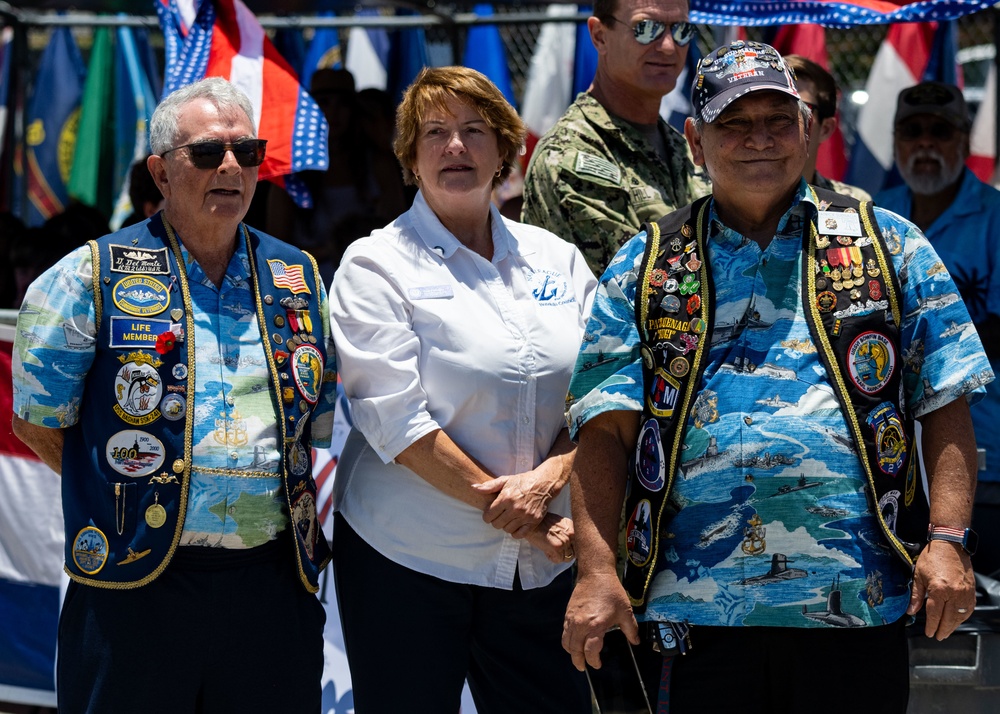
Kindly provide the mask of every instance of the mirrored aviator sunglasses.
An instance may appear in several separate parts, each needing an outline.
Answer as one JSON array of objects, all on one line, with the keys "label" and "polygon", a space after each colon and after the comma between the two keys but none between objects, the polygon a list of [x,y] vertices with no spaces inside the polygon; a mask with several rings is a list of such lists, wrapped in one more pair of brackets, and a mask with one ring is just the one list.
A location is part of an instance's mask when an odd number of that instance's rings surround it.
[{"label": "mirrored aviator sunglasses", "polygon": [[237,162],[242,167],[247,168],[260,166],[264,159],[267,140],[257,139],[246,139],[231,143],[227,143],[216,141],[204,141],[175,147],[163,152],[160,156],[187,147],[192,164],[199,169],[217,169],[222,163],[227,151],[232,151]]},{"label": "mirrored aviator sunglasses", "polygon": [[[643,45],[648,45],[660,38],[668,27],[665,23],[653,20],[641,20],[632,27],[634,37],[637,42]],[[695,36],[695,27],[692,23],[681,21],[669,25],[672,38],[675,44],[680,47],[687,46]]]}]

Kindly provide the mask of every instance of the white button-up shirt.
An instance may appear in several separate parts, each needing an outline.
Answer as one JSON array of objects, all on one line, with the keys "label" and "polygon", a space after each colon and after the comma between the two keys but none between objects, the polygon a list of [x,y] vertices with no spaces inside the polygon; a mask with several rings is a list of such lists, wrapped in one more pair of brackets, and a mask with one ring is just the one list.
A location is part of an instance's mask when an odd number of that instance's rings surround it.
[{"label": "white button-up shirt", "polygon": [[[544,460],[564,424],[565,397],[597,283],[578,249],[543,229],[507,220],[491,207],[494,254],[491,262],[467,248],[443,226],[419,193],[411,209],[390,225],[350,245],[331,287],[330,307],[340,373],[355,425],[339,462],[334,505],[361,536],[380,553],[403,566],[453,582],[511,589],[516,568],[523,588],[544,587],[569,565],[550,563],[540,550],[484,522],[481,511],[446,495],[393,459],[417,440],[439,428],[495,476],[529,471]],[[569,487],[550,503],[550,512],[570,516]]]}]

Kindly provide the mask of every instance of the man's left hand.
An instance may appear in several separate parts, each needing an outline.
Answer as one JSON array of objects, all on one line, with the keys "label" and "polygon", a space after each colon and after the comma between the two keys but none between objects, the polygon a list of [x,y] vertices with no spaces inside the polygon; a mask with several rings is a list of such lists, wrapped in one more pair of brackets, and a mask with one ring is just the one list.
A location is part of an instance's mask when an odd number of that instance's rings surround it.
[{"label": "man's left hand", "polygon": [[915,615],[926,602],[926,618],[925,635],[943,641],[963,622],[970,617],[975,607],[975,580],[970,558],[959,544],[943,541],[930,541],[917,559],[911,596],[907,614]]}]

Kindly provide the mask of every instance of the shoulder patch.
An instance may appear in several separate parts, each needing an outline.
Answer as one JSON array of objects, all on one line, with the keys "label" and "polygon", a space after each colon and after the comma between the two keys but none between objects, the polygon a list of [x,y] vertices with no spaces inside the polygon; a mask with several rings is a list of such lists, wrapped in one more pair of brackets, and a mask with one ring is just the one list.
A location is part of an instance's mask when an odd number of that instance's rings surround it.
[{"label": "shoulder patch", "polygon": [[591,175],[611,182],[617,185],[621,184],[621,172],[618,166],[600,156],[580,151],[577,155],[574,169],[577,174],[584,175]]}]

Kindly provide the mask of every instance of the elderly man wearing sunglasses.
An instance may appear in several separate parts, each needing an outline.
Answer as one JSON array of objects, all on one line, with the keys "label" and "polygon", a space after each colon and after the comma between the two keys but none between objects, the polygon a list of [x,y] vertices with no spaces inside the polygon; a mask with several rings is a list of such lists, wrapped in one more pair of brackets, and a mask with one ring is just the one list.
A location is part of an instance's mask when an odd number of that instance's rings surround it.
[{"label": "elderly man wearing sunglasses", "polygon": [[[894,146],[896,163],[905,184],[877,194],[876,203],[913,221],[928,237],[959,290],[996,373],[1000,365],[1000,192],[980,180],[965,164],[970,154],[970,117],[962,92],[956,86],[935,82],[924,82],[899,93],[894,124]],[[971,408],[977,446],[980,450],[979,479],[973,516],[973,527],[983,530],[982,546],[972,559],[976,572],[995,575],[1000,566],[1000,429],[996,428],[1000,414],[1000,389],[994,382],[987,387],[986,397]]]},{"label": "elderly man wearing sunglasses", "polygon": [[329,547],[316,521],[316,487],[311,475],[311,447],[330,443],[336,383],[325,292],[312,257],[242,223],[255,189],[267,141],[256,136],[253,108],[246,96],[224,79],[210,78],[175,91],[158,106],[150,122],[150,173],[165,199],[163,210],[147,220],[87,244],[67,256],[29,287],[20,317],[14,360],[14,432],[62,477],[67,571],[71,580],[59,623],[58,704],[62,712],[320,711],[325,612],[315,596],[318,575],[329,559]]},{"label": "elderly man wearing sunglasses", "polygon": [[621,245],[637,232],[641,224],[667,213],[708,192],[707,179],[693,164],[684,138],[659,117],[661,99],[672,90],[685,64],[688,47],[695,35],[694,26],[687,22],[689,4],[683,0],[597,0],[587,26],[598,55],[597,71],[589,91],[581,93],[535,149],[526,175],[522,221],[543,227],[579,246],[595,274],[600,275]]}]

